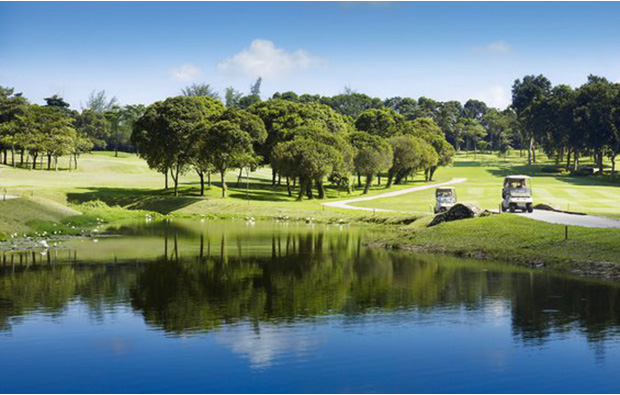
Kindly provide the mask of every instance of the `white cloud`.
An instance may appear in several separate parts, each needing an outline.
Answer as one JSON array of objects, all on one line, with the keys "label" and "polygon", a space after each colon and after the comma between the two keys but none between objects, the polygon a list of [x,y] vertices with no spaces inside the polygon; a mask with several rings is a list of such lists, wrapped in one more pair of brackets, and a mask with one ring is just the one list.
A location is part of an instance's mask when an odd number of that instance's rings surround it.
[{"label": "white cloud", "polygon": [[508,87],[500,85],[495,85],[490,88],[479,93],[473,96],[473,98],[484,101],[488,106],[495,107],[501,109],[506,108],[511,102],[511,93]]},{"label": "white cloud", "polygon": [[285,355],[302,356],[312,350],[316,349],[324,343],[325,339],[320,336],[307,337],[293,330],[282,330],[276,327],[268,325],[261,325],[259,333],[254,332],[253,328],[244,325],[242,326],[230,326],[217,333],[216,338],[217,342],[226,346],[236,353],[245,356],[249,361],[252,368],[259,369],[268,367],[274,364],[274,362]]},{"label": "white cloud", "polygon": [[179,81],[193,81],[200,77],[202,73],[202,70],[196,66],[190,63],[187,63],[175,68],[171,70],[170,74],[173,79]]},{"label": "white cloud", "polygon": [[504,53],[508,53],[510,49],[509,45],[504,41],[496,41],[487,45],[475,47],[476,50],[484,52],[495,53],[499,54]]},{"label": "white cloud", "polygon": [[297,71],[308,69],[321,62],[304,50],[298,50],[293,52],[289,52],[277,47],[273,41],[261,39],[255,39],[251,43],[249,48],[246,48],[237,54],[220,62],[217,67],[219,71],[237,73],[253,77],[271,78]]}]

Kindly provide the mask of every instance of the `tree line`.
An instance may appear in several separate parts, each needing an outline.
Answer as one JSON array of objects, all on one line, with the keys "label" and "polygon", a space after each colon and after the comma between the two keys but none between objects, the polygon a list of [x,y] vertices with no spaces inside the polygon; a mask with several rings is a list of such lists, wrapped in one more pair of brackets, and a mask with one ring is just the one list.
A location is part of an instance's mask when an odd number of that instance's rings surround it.
[{"label": "tree line", "polygon": [[222,96],[208,84],[194,84],[183,89],[180,95],[148,106],[140,105],[120,106],[115,98],[108,99],[104,90],[92,93],[81,111],[72,110],[58,94],[45,99],[46,105],[30,104],[22,95],[9,88],[0,88],[0,150],[3,164],[17,165],[35,168],[56,168],[60,156],[69,155],[75,168],[80,154],[92,150],[137,151],[152,167],[165,175],[167,189],[169,176],[178,194],[178,178],[189,170],[196,171],[201,180],[201,194],[213,173],[219,173],[222,178],[223,194],[227,195],[225,173],[231,169],[250,170],[266,164],[272,167],[274,185],[285,182],[290,196],[296,187],[298,199],[325,196],[324,181],[349,191],[356,186],[367,192],[375,178],[379,184],[384,176],[388,187],[403,182],[420,171],[430,181],[438,167],[448,164],[456,151],[485,150],[503,153],[516,149],[527,153],[528,163],[535,163],[538,147],[567,168],[577,170],[584,155],[593,157],[599,171],[604,171],[604,158],[611,160],[613,178],[616,157],[620,147],[619,126],[620,86],[601,77],[590,76],[587,83],[575,89],[565,85],[552,86],[547,78],[541,75],[517,79],[512,88],[512,104],[503,110],[489,107],[480,100],[438,102],[428,98],[393,97],[382,100],[347,88],[340,94],[330,96],[277,92],[269,100],[261,100],[261,78],[250,86],[247,95],[229,86]]},{"label": "tree line", "polygon": [[70,105],[61,96],[54,95],[45,99],[46,105],[31,104],[21,93],[16,93],[14,89],[0,86],[0,150],[3,164],[38,169],[58,169],[58,159],[62,156],[69,156],[68,169],[77,168],[79,156],[94,149],[114,150],[118,156],[118,150],[129,151],[133,149],[129,142],[129,137],[134,123],[144,112],[146,106],[140,105],[118,106],[116,98],[107,99],[105,91],[93,92],[86,102],[86,106],[80,111],[69,109]]},{"label": "tree line", "polygon": [[576,89],[564,84],[555,86],[543,75],[531,75],[515,81],[512,90],[512,104],[525,139],[528,143],[528,163],[536,162],[536,146],[541,147],[548,156],[555,159],[557,163],[564,162],[566,169],[579,170],[580,157],[591,156],[600,175],[604,173],[604,158],[611,160],[611,179],[615,177],[616,158],[620,150],[620,84],[610,82],[606,78],[590,75],[586,83]]},{"label": "tree line", "polygon": [[297,199],[325,198],[325,181],[350,193],[355,185],[353,176],[357,175],[358,185],[367,193],[374,178],[386,173],[388,188],[394,183],[398,184],[419,172],[424,172],[427,179],[431,180],[437,168],[450,163],[455,151],[445,138],[439,126],[430,118],[423,117],[409,121],[391,109],[372,109],[364,111],[355,119],[340,114],[327,105],[316,102],[305,103],[277,98],[256,102],[247,108],[225,107],[222,102],[210,96],[192,96],[176,96],[152,104],[134,124],[131,140],[140,155],[152,167],[173,180],[174,195],[178,194],[179,177],[187,171],[195,171],[201,179],[201,195],[213,172],[220,175],[223,197],[227,190],[226,173],[232,169],[253,169],[267,163],[272,167],[272,184],[286,183],[288,195],[293,196],[293,188],[298,188]]}]

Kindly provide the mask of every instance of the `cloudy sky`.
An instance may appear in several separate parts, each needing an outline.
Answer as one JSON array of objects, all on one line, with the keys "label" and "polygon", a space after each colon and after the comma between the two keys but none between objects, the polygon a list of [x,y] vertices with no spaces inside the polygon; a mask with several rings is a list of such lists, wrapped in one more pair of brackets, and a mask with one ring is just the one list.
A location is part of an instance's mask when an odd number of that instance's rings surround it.
[{"label": "cloudy sky", "polygon": [[125,104],[148,103],[178,94],[183,87],[194,82],[206,82],[221,91],[229,85],[245,92],[258,76],[263,77],[262,96],[266,98],[278,91],[331,95],[341,92],[345,86],[377,97],[406,96],[413,97],[426,96],[439,100],[481,99],[492,105],[502,107],[509,103],[511,82],[527,74],[545,74],[554,84],[563,83],[578,86],[584,82],[588,74],[602,75],[614,81],[620,80],[620,3],[378,3],[341,2],[302,3],[195,3],[80,3],[63,3],[0,3],[0,85],[15,87],[33,102],[40,103],[45,96],[59,93],[78,109],[92,90],[105,90]]}]

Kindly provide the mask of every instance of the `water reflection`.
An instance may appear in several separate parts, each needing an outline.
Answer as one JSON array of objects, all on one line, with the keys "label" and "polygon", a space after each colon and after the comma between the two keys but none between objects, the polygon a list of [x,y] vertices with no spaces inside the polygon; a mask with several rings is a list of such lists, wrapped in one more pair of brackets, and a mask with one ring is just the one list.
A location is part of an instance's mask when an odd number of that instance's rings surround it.
[{"label": "water reflection", "polygon": [[250,228],[243,223],[220,223],[172,222],[114,229],[124,237],[74,242],[69,250],[51,251],[45,256],[24,252],[4,253],[0,267],[0,330],[8,331],[34,311],[61,318],[72,301],[87,306],[91,318],[97,322],[118,309],[129,307],[150,326],[173,336],[184,336],[218,330],[218,342],[229,345],[233,351],[246,355],[255,367],[266,366],[281,351],[303,353],[322,340],[296,337],[278,330],[286,326],[312,322],[336,315],[345,322],[359,322],[380,314],[400,313],[400,322],[456,312],[483,312],[489,321],[510,318],[514,338],[527,345],[539,346],[553,336],[571,332],[583,335],[598,351],[603,340],[617,336],[620,323],[620,296],[618,286],[531,271],[499,264],[364,248],[361,243],[366,234],[358,230],[304,225],[264,224]]}]

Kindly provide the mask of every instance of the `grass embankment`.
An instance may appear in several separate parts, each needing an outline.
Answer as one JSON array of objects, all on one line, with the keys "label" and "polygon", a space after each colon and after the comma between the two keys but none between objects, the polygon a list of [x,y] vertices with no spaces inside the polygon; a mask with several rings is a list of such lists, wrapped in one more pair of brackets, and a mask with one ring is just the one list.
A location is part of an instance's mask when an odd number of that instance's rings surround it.
[{"label": "grass embankment", "polygon": [[402,228],[387,239],[374,241],[371,245],[421,251],[446,253],[454,255],[511,262],[534,267],[542,267],[598,277],[620,278],[620,229],[589,228],[574,226],[568,226],[568,239],[565,239],[565,226],[545,223],[514,215],[504,214],[439,224],[431,229],[424,226],[426,221],[422,220]]},{"label": "grass embankment", "polygon": [[118,207],[110,207],[100,202],[91,202],[69,207],[49,199],[33,197],[21,197],[0,202],[0,240],[6,240],[12,238],[22,238],[26,236],[40,235],[44,233],[50,236],[80,235],[86,230],[103,223],[132,219],[143,219],[148,212],[128,210]]}]

